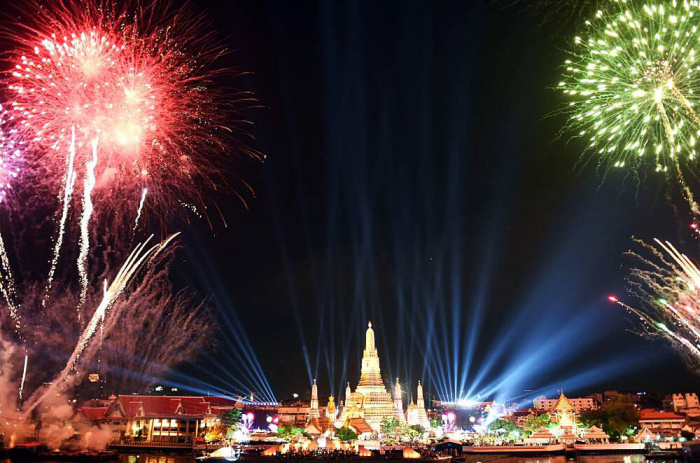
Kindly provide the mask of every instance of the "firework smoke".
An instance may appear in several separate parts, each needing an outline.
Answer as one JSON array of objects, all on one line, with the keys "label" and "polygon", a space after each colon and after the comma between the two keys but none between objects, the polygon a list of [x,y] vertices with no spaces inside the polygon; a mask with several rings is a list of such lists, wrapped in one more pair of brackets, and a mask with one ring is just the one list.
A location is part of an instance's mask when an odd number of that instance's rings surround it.
[{"label": "firework smoke", "polygon": [[121,268],[113,281],[105,292],[104,296],[94,312],[90,321],[80,337],[66,365],[58,375],[45,390],[36,393],[31,397],[25,411],[30,412],[48,397],[53,395],[67,380],[69,373],[74,370],[82,354],[88,346],[100,324],[110,309],[134,276],[149,257],[157,255],[167,246],[176,235],[171,235],[165,241],[146,249],[147,241],[138,245]]},{"label": "firework smoke", "polygon": [[[0,430],[10,444],[34,432],[54,449],[78,430],[97,448],[111,438],[111,431],[80,424],[73,409],[71,395],[82,386],[89,370],[111,379],[111,390],[142,388],[177,364],[187,360],[206,342],[213,323],[206,305],[195,302],[189,292],[174,293],[168,278],[168,266],[175,252],[168,246],[176,234],[151,247],[145,241],[125,256],[137,230],[149,230],[149,219],[156,218],[163,231],[166,217],[182,203],[207,217],[207,192],[231,187],[226,181],[231,152],[258,156],[239,141],[241,116],[231,117],[252,100],[217,83],[219,76],[230,76],[230,71],[215,68],[216,59],[225,51],[216,45],[200,19],[186,8],[173,12],[157,3],[121,2],[111,0],[29,1],[16,16],[23,22],[0,28],[3,39],[14,47],[7,58],[15,65],[4,82],[12,101],[0,112],[0,202],[10,209],[14,181],[22,164],[22,191],[42,213],[50,209],[52,241],[45,251],[49,266],[41,270],[41,279],[21,267],[15,282],[4,243],[0,235],[0,289],[5,307],[0,306]],[[48,226],[16,231],[46,233]],[[75,257],[77,267],[58,265]],[[70,219],[79,208],[82,212],[78,221]],[[10,249],[19,257],[21,243]],[[114,277],[114,263],[124,261]],[[34,418],[43,424],[34,429]]]}]

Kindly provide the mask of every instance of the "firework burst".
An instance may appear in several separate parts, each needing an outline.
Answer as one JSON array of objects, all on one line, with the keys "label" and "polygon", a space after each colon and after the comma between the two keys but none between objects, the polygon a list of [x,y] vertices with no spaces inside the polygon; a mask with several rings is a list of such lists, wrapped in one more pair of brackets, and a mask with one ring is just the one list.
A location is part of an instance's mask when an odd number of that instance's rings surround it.
[{"label": "firework burst", "polygon": [[683,178],[682,166],[692,163],[698,155],[698,141],[700,137],[700,119],[696,110],[700,87],[700,68],[698,44],[700,20],[700,2],[693,0],[675,0],[667,2],[650,3],[613,0],[586,23],[585,35],[575,37],[573,50],[565,64],[564,76],[558,86],[570,100],[565,110],[570,117],[567,129],[587,141],[589,151],[599,156],[600,162],[607,166],[636,168],[645,163],[651,164],[656,171],[676,173],[695,215],[700,213]]},{"label": "firework burst", "polygon": [[[26,8],[28,20],[19,32],[15,24],[6,37],[17,45],[11,55],[15,64],[10,76],[11,113],[25,134],[41,154],[38,163],[43,176],[42,182],[53,195],[64,177],[66,161],[75,131],[75,169],[80,179],[94,175],[95,211],[101,208],[114,212],[115,204],[135,214],[144,188],[149,188],[149,207],[160,215],[169,213],[179,201],[202,205],[201,188],[219,187],[223,177],[219,168],[231,150],[252,153],[235,140],[239,128],[230,125],[232,111],[243,96],[214,84],[215,77],[228,71],[214,69],[214,62],[225,50],[213,45],[211,34],[203,31],[203,25],[185,10],[175,14],[165,11],[154,3],[146,5],[106,0],[66,2],[36,3]],[[92,143],[97,143],[97,162],[93,158]]]},{"label": "firework burst", "polygon": [[686,357],[691,365],[700,366],[700,270],[695,263],[679,251],[670,243],[654,239],[654,246],[638,240],[634,241],[643,248],[643,252],[630,251],[626,254],[632,257],[638,264],[631,269],[628,280],[630,293],[640,301],[640,307],[636,308],[624,303],[614,296],[607,298],[612,302],[622,306],[640,319],[639,329],[643,335],[662,337],[672,342]]},{"label": "firework burst", "polygon": [[20,167],[22,160],[22,150],[24,146],[24,142],[16,136],[18,130],[9,123],[9,118],[7,110],[0,105],[0,203],[6,203],[11,196],[13,188],[13,184],[16,182],[20,172]]}]

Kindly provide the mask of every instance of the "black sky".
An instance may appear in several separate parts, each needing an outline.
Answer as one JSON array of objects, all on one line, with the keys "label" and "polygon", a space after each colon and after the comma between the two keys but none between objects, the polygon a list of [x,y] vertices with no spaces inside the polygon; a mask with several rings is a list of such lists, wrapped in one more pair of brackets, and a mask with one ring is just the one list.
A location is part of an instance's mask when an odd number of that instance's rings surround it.
[{"label": "black sky", "polygon": [[[498,8],[482,2],[208,0],[197,7],[211,17],[234,51],[227,59],[230,65],[252,73],[238,79],[238,86],[253,91],[264,108],[249,112],[255,148],[268,155],[264,164],[245,166],[241,173],[257,191],[248,211],[233,199],[224,206],[229,228],[196,223],[187,227],[180,276],[202,294],[209,294],[220,315],[232,323],[218,334],[218,347],[202,356],[206,381],[230,390],[221,368],[241,378],[250,376],[231,352],[248,342],[278,399],[308,389],[311,377],[318,377],[322,390],[337,394],[347,381],[356,382],[366,319],[375,322],[385,379],[398,376],[412,387],[421,378],[434,394],[468,388],[482,375],[475,390],[514,395],[524,388],[550,390],[560,387],[580,392],[609,388],[672,391],[694,389],[700,384],[665,343],[644,340],[626,331],[633,327],[630,317],[604,300],[609,293],[624,294],[623,252],[629,248],[631,235],[684,239],[679,220],[665,201],[662,183],[652,177],[640,186],[622,171],[605,175],[592,163],[581,162],[579,145],[557,138],[563,119],[551,115],[564,100],[554,89],[575,22],[548,21],[517,8]],[[684,242],[684,251],[697,252],[697,244]],[[183,373],[201,376],[201,371],[188,366]]]}]

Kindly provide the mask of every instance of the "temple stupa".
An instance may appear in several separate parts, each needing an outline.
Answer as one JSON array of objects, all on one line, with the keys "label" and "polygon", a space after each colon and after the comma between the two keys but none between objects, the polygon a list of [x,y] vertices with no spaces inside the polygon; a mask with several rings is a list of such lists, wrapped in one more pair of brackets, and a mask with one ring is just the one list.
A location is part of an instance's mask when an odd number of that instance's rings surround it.
[{"label": "temple stupa", "polygon": [[366,334],[366,346],[363,352],[360,380],[355,391],[351,393],[349,383],[346,392],[345,405],[340,420],[345,423],[348,419],[362,417],[373,430],[380,431],[381,422],[385,418],[391,419],[396,417],[395,403],[390,392],[386,388],[381,377],[380,364],[371,322],[369,322]]}]

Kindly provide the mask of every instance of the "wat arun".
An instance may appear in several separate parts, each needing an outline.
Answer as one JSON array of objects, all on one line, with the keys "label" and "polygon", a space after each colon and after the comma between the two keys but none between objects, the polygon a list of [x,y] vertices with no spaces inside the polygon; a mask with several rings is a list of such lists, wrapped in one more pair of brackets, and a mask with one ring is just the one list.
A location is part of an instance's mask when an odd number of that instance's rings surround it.
[{"label": "wat arun", "polygon": [[[383,419],[393,419],[396,415],[396,403],[391,394],[386,388],[381,377],[380,364],[378,353],[375,343],[375,336],[370,321],[366,333],[366,344],[363,354],[360,379],[357,387],[353,393],[348,382],[346,390],[345,405],[339,421],[346,422],[353,419],[363,418],[374,431],[379,431]],[[399,404],[401,399],[399,395]]]}]

